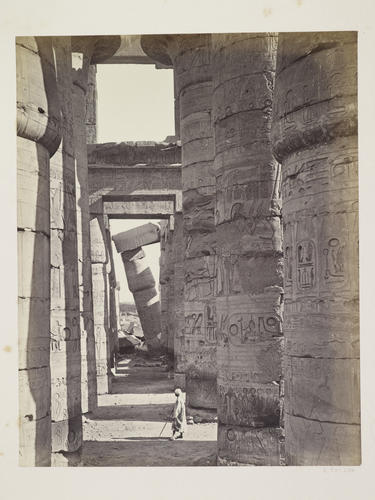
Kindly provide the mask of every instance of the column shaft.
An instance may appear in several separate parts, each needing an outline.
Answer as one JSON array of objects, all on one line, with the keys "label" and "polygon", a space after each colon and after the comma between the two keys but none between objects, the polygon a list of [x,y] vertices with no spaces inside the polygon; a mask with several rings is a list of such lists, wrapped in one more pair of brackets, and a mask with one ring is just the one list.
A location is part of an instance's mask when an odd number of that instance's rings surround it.
[{"label": "column shaft", "polygon": [[51,323],[50,327],[51,341],[50,361],[51,365],[51,408],[52,430],[52,465],[75,465],[79,459],[79,453],[82,443],[81,392],[81,363],[79,317],[76,208],[75,189],[75,171],[73,141],[72,84],[71,73],[71,45],[69,37],[54,37],[53,41],[56,61],[57,81],[61,107],[61,125],[62,141],[59,148],[50,161],[50,212],[51,268]]},{"label": "column shaft", "polygon": [[87,154],[85,117],[86,111],[85,97],[87,88],[88,71],[94,43],[90,40],[73,47],[72,61],[73,67],[73,131],[76,166],[76,196],[77,218],[78,260],[79,282],[80,316],[82,375],[82,413],[93,411],[97,405],[97,392],[93,312],[92,275],[90,253],[90,227]]},{"label": "column shaft", "polygon": [[273,126],[273,144],[275,155],[282,164],[282,180],[285,274],[284,278],[285,292],[284,328],[285,332],[285,438],[287,463],[291,465],[355,465],[360,463],[359,312],[358,265],[358,182],[357,159],[357,88],[356,33],[329,33],[280,34],[278,55]]},{"label": "column shaft", "polygon": [[105,394],[110,392],[111,388],[111,343],[110,318],[109,284],[107,268],[108,262],[107,237],[103,215],[97,214],[90,222],[91,253],[92,273],[93,309],[95,340],[97,389],[97,394]]},{"label": "column shaft", "polygon": [[129,290],[133,293],[135,303],[144,335],[148,347],[151,351],[160,349],[160,333],[161,329],[160,320],[160,303],[158,294],[155,288],[155,281],[142,248],[122,252],[121,254],[124,265],[128,283]]},{"label": "column shaft", "polygon": [[190,406],[205,408],[216,408],[216,313],[214,291],[215,230],[214,221],[215,179],[212,171],[214,154],[213,135],[211,120],[212,84],[210,38],[208,34],[179,37],[173,58],[177,93],[180,105],[180,129],[182,148],[182,186],[185,284],[184,293],[184,311],[185,319],[182,355],[185,359],[186,389],[187,401]]},{"label": "column shaft", "polygon": [[215,218],[217,237],[216,284],[217,329],[218,397],[218,464],[280,465],[281,452],[280,403],[282,333],[281,328],[282,281],[282,259],[279,190],[279,166],[272,156],[270,133],[277,37],[272,34],[213,35],[213,118],[215,134],[216,211]]},{"label": "column shaft", "polygon": [[51,464],[51,419],[50,348],[50,219],[49,176],[50,158],[58,148],[60,141],[60,110],[51,37],[16,37],[17,89],[17,201],[18,250],[19,378],[19,436],[20,466],[47,466]]}]

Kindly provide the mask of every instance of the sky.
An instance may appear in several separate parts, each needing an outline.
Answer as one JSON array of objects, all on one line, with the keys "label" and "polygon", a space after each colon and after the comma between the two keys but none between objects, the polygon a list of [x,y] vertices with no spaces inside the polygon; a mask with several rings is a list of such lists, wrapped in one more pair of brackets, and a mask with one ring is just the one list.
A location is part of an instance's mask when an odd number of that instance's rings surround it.
[{"label": "sky", "polygon": [[[174,135],[174,125],[173,74],[172,70],[158,70],[152,65],[116,65],[105,64],[97,66],[97,84],[98,98],[97,121],[97,143],[147,140],[162,141],[169,135]],[[134,302],[132,293],[128,289],[124,267],[120,256],[112,245],[115,266],[116,278],[120,283],[120,302]],[[159,270],[160,243],[143,247],[158,288]],[[150,221],[145,219],[132,219],[124,220],[114,219],[110,221],[112,235],[143,224]],[[158,222],[156,219],[150,222]]]}]

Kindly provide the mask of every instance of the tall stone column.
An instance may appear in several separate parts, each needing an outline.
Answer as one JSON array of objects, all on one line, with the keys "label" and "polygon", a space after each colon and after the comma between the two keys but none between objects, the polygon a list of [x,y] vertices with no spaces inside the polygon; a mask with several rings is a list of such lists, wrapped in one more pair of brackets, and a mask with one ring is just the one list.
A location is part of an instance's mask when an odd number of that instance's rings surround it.
[{"label": "tall stone column", "polygon": [[57,84],[61,107],[61,125],[62,141],[59,148],[50,161],[50,234],[51,256],[51,316],[50,320],[51,350],[50,354],[51,376],[52,461],[53,466],[76,465],[79,460],[82,441],[81,392],[81,367],[77,252],[76,200],[75,196],[75,171],[73,141],[72,82],[71,73],[71,44],[70,37],[54,37],[53,41],[56,64]]},{"label": "tall stone column", "polygon": [[156,351],[160,350],[161,346],[160,340],[161,336],[160,305],[159,296],[155,287],[155,281],[141,245],[150,244],[160,241],[160,227],[154,224],[149,223],[144,225],[118,234],[113,236],[117,251],[120,253],[123,261],[129,289],[133,294],[135,303],[144,335],[147,346],[150,351]]},{"label": "tall stone column", "polygon": [[180,132],[182,149],[182,191],[185,263],[185,289],[184,294],[185,324],[180,365],[185,361],[186,387],[187,401],[190,406],[205,408],[217,408],[216,385],[216,313],[214,293],[215,231],[214,218],[215,178],[212,171],[214,155],[213,135],[211,119],[212,84],[210,35],[170,35],[161,37],[142,37],[142,47],[149,56],[160,61],[172,61],[175,74],[176,97],[179,101]]},{"label": "tall stone column", "polygon": [[174,307],[173,318],[171,311],[170,316],[170,329],[173,327],[171,342],[173,346],[174,358],[174,375],[175,385],[186,391],[185,381],[186,382],[184,370],[184,360],[182,356],[184,347],[184,326],[185,322],[184,311],[184,255],[183,248],[184,244],[183,237],[183,217],[182,212],[175,212],[174,217],[174,232],[173,251],[174,273]]},{"label": "tall stone column", "polygon": [[259,34],[213,35],[213,118],[215,134],[216,211],[215,216],[217,238],[216,287],[217,326],[218,402],[218,464],[280,465],[281,452],[280,405],[282,380],[281,361],[282,335],[281,327],[282,287],[282,258],[279,189],[279,166],[272,156],[270,134],[277,38],[274,34],[265,33]]},{"label": "tall stone column", "polygon": [[120,44],[120,37],[72,37],[73,118],[74,145],[76,164],[76,189],[79,283],[82,374],[82,411],[84,413],[94,410],[97,404],[96,364],[92,293],[91,286],[92,276],[90,250],[90,222],[88,184],[87,149],[86,128],[86,97],[88,81],[88,74],[90,65],[108,57],[116,51]]},{"label": "tall stone column", "polygon": [[108,282],[108,287],[109,315],[110,337],[110,367],[114,368],[115,357],[119,350],[118,327],[118,322],[116,298],[117,283],[112,249],[112,241],[108,216],[104,217],[107,250],[108,254],[107,270]]},{"label": "tall stone column", "polygon": [[285,339],[285,438],[287,465],[355,465],[360,463],[359,309],[358,268],[358,182],[357,159],[357,54],[356,32],[280,34],[279,41],[273,126],[273,145],[275,155],[282,165],[282,181],[285,271],[284,281],[285,291],[284,325]]},{"label": "tall stone column", "polygon": [[61,141],[60,124],[60,108],[52,41],[50,37],[16,37],[17,98],[17,223],[18,251],[19,379],[19,436],[20,466],[49,466],[51,462],[51,412],[50,353],[50,183],[49,178],[50,158],[56,151]]},{"label": "tall stone column", "polygon": [[170,344],[169,315],[173,308],[170,302],[172,295],[171,288],[173,288],[171,278],[173,279],[173,262],[171,262],[170,257],[171,238],[168,229],[168,220],[164,220],[160,222],[161,231],[160,240],[160,257],[159,261],[160,265],[159,282],[159,289],[161,313],[161,342],[168,352],[169,342]]},{"label": "tall stone column", "polygon": [[86,136],[87,144],[97,144],[97,99],[98,101],[96,80],[97,66],[93,64],[89,66],[88,73],[88,80],[86,96],[86,112],[85,116],[86,128]]},{"label": "tall stone column", "polygon": [[108,261],[107,241],[106,232],[103,214],[96,214],[90,222],[91,253],[92,275],[93,313],[95,340],[96,372],[97,394],[105,394],[110,392],[111,388],[111,334],[110,330],[109,307],[109,287],[107,267]]}]

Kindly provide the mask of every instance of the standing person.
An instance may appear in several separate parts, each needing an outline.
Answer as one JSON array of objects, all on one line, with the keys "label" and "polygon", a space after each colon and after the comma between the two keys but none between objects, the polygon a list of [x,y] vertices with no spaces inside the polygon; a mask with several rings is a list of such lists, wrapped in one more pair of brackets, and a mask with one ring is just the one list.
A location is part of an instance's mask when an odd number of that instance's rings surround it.
[{"label": "standing person", "polygon": [[[173,414],[172,431],[172,435],[171,440],[175,440],[180,438],[183,439],[183,434],[185,430],[186,420],[185,404],[183,398],[182,392],[180,388],[176,388],[174,392],[176,396],[176,401],[174,407]],[[174,434],[179,433],[177,436]]]}]

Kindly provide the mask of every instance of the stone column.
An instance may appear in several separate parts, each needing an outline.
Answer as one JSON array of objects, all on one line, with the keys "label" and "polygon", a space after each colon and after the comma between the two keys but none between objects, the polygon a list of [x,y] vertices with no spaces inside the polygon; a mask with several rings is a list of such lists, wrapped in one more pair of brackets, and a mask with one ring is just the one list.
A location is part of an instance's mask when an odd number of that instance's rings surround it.
[{"label": "stone column", "polygon": [[357,160],[357,54],[356,32],[315,33],[281,34],[279,41],[273,126],[273,145],[275,155],[282,165],[282,180],[285,274],[284,278],[285,294],[284,326],[285,336],[285,441],[287,465],[356,465],[360,462],[359,310],[358,269],[358,183]]},{"label": "stone column", "polygon": [[156,284],[151,270],[148,265],[143,249],[140,247],[133,250],[126,251],[121,253],[122,258],[128,283],[128,288],[133,294],[136,307],[144,335],[146,343],[150,351],[154,351],[160,349],[160,334],[161,330],[160,319],[160,306],[159,297],[155,287]]},{"label": "stone column", "polygon": [[97,394],[105,394],[110,392],[111,388],[111,373],[110,369],[111,365],[110,325],[109,316],[109,288],[107,268],[108,258],[106,232],[103,214],[97,214],[90,222],[91,252],[92,274],[93,312],[95,339],[96,372],[97,390]]},{"label": "stone column", "polygon": [[186,375],[186,387],[187,401],[190,406],[205,408],[217,408],[216,385],[216,314],[214,293],[215,228],[214,221],[215,179],[212,169],[214,154],[213,136],[211,118],[212,84],[210,35],[170,35],[161,37],[142,37],[142,46],[147,54],[161,62],[172,60],[175,74],[176,97],[179,101],[180,130],[182,150],[182,191],[185,262],[185,282],[184,301],[185,317],[183,356],[186,360],[183,370]]},{"label": "stone column", "polygon": [[174,213],[174,232],[173,251],[174,273],[174,312],[173,317],[170,317],[170,329],[173,324],[173,336],[171,340],[173,344],[174,360],[174,379],[176,387],[186,390],[186,380],[184,371],[184,365],[185,361],[183,356],[184,348],[184,325],[185,321],[184,314],[184,256],[183,247],[184,243],[183,238],[183,216],[181,212]]},{"label": "stone column", "polygon": [[81,368],[77,252],[76,200],[75,195],[75,171],[73,143],[72,81],[71,76],[71,43],[69,37],[55,37],[53,41],[56,64],[57,82],[61,107],[62,141],[59,148],[50,161],[50,234],[51,256],[51,316],[50,320],[51,350],[50,354],[51,376],[52,461],[52,466],[76,465],[80,458],[80,450],[82,442],[81,393]]},{"label": "stone column", "polygon": [[213,117],[215,136],[216,213],[215,220],[217,233],[216,294],[217,319],[218,407],[218,464],[280,465],[281,451],[280,406],[282,332],[281,327],[282,281],[282,259],[279,191],[279,166],[272,156],[270,134],[277,38],[274,34],[247,34],[213,35]]},{"label": "stone column", "polygon": [[160,337],[161,339],[160,305],[159,296],[155,287],[156,284],[151,270],[148,265],[145,255],[141,245],[151,244],[160,241],[160,228],[157,224],[148,223],[133,229],[114,235],[113,238],[117,250],[121,255],[123,261],[128,282],[128,288],[132,292],[147,346],[150,351],[157,351],[161,349]]},{"label": "stone column", "polygon": [[60,143],[60,110],[52,41],[50,37],[16,37],[17,98],[17,204],[18,252],[19,376],[19,436],[20,466],[49,466],[51,462],[51,412],[50,355],[50,187],[49,176],[50,158],[56,151]]},{"label": "stone column", "polygon": [[110,336],[110,365],[113,369],[115,361],[115,357],[119,350],[118,327],[118,321],[116,299],[116,292],[117,284],[112,248],[112,242],[109,222],[108,216],[103,217],[105,223],[106,241],[108,256],[107,268],[109,299],[109,314]]},{"label": "stone column", "polygon": [[94,64],[89,66],[88,73],[88,80],[86,96],[86,111],[85,115],[86,129],[86,136],[87,144],[97,144],[97,87],[96,80],[97,66]]},{"label": "stone column", "polygon": [[173,263],[171,263],[169,258],[170,238],[168,230],[168,220],[160,221],[161,232],[160,239],[160,257],[159,261],[160,265],[159,282],[159,289],[161,313],[161,343],[168,350],[170,330],[169,329],[169,315],[171,311],[169,300],[172,296],[170,292],[171,288],[171,274]]},{"label": "stone column", "polygon": [[72,37],[73,116],[74,120],[73,124],[74,144],[76,163],[76,191],[79,279],[80,307],[81,348],[82,366],[82,409],[83,413],[91,411],[97,406],[97,396],[94,325],[93,320],[93,308],[91,284],[90,229],[87,154],[86,124],[85,120],[86,114],[86,98],[89,68],[91,63],[95,63],[113,54],[120,45],[120,37],[89,37]]}]

